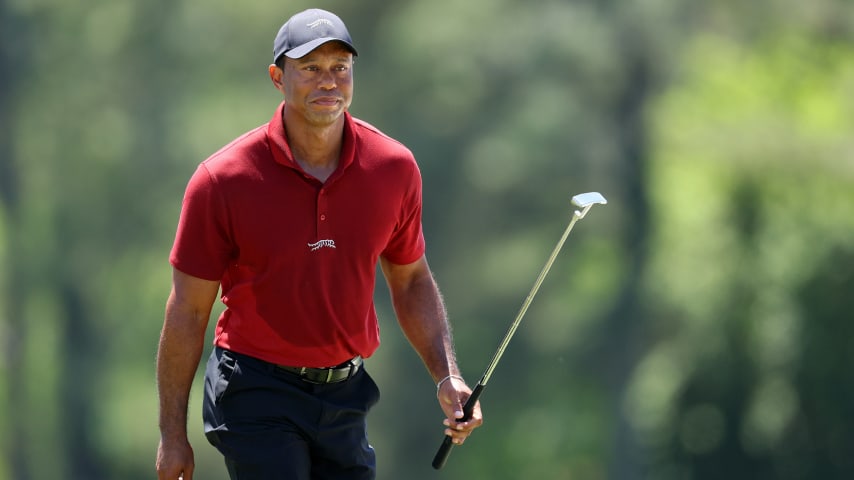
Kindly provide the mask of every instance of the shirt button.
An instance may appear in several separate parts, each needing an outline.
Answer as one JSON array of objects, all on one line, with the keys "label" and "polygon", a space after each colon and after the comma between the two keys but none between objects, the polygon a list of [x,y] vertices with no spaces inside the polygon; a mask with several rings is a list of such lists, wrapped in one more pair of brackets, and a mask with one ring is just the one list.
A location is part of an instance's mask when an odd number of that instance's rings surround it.
[{"label": "shirt button", "polygon": [[326,217],[325,213],[320,215],[320,220],[323,221],[325,221]]}]

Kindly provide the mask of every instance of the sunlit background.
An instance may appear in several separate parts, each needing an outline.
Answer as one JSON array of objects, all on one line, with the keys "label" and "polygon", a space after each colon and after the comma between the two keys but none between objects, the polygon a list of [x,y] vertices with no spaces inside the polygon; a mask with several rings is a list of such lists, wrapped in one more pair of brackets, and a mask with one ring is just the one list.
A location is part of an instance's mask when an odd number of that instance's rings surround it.
[{"label": "sunlit background", "polygon": [[[0,0],[0,480],[152,479],[158,437],[154,358],[171,272],[168,258],[184,187],[196,165],[234,137],[269,120],[281,98],[267,78],[274,35],[287,16],[314,5],[334,11],[346,21],[359,50],[353,113],[409,146],[422,166],[428,258],[444,293],[455,333],[460,364],[470,384],[476,383],[573,212],[569,200],[576,192],[599,191],[609,199],[576,226],[482,397],[486,422],[437,474],[429,465],[444,430],[433,383],[397,327],[381,278],[376,293],[384,344],[367,364],[384,394],[369,420],[369,436],[378,453],[379,480],[422,479],[854,479],[854,147],[854,6],[843,0],[692,1],[688,0],[383,0],[295,2],[200,0]],[[225,480],[223,461],[201,434],[199,382],[191,398],[190,429],[199,480]]]}]

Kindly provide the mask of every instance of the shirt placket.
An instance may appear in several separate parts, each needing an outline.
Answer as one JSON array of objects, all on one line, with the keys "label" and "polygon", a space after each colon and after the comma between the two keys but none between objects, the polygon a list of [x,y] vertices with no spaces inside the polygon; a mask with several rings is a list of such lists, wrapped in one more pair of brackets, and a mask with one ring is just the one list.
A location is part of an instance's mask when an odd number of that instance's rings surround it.
[{"label": "shirt placket", "polygon": [[327,187],[321,187],[318,191],[317,195],[316,224],[317,240],[327,240],[331,239],[330,230],[329,205]]}]

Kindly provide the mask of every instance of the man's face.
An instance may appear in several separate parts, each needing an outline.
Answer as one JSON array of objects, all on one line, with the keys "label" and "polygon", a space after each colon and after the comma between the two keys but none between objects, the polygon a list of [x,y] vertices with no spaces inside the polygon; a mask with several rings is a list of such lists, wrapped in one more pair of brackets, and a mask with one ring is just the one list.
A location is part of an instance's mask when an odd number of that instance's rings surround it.
[{"label": "man's face", "polygon": [[351,103],[353,90],[353,55],[349,50],[338,42],[332,41],[322,45],[300,59],[286,58],[284,65],[281,90],[284,95],[287,109],[311,125],[320,126],[330,125],[339,119]]}]

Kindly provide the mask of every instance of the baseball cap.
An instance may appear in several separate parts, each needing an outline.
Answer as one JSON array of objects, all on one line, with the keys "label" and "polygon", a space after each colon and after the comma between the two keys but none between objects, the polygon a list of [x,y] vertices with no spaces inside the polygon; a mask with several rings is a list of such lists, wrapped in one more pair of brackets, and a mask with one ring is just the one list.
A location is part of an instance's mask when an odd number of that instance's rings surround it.
[{"label": "baseball cap", "polygon": [[358,51],[353,47],[351,37],[343,21],[333,13],[320,9],[308,9],[293,15],[280,29],[274,40],[273,61],[275,62],[283,55],[294,59],[302,57],[321,45],[330,41],[340,41],[356,56]]}]

